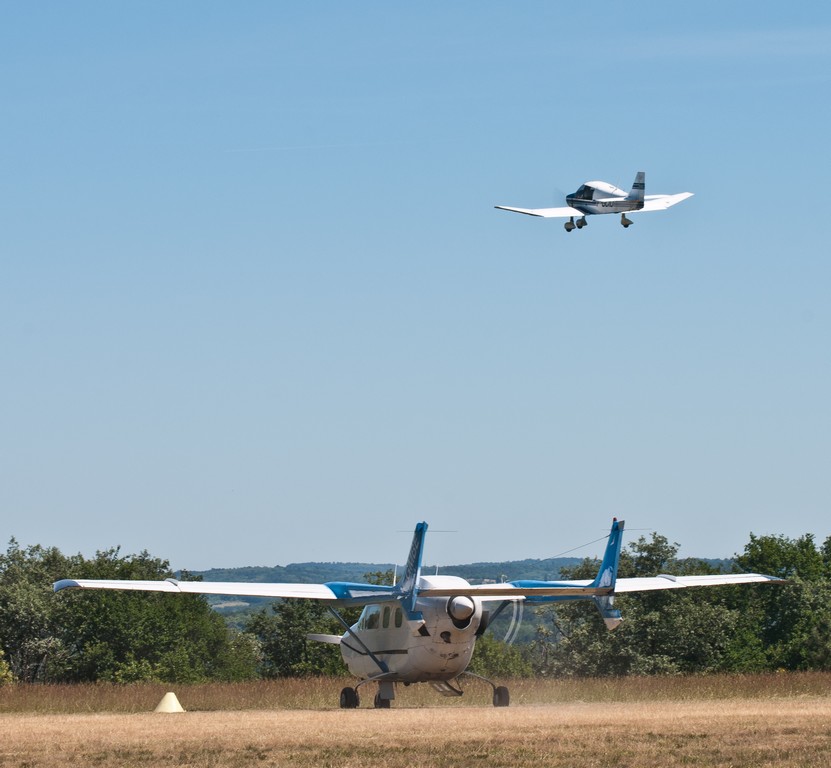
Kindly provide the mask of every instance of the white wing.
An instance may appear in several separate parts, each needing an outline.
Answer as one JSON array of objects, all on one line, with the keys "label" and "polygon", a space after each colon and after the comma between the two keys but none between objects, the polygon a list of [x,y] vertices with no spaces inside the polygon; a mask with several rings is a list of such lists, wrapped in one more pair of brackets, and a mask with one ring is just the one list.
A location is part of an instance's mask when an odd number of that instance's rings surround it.
[{"label": "white wing", "polygon": [[327,601],[344,600],[369,601],[389,596],[389,588],[358,584],[336,584],[338,592],[324,584],[219,582],[165,580],[160,581],[122,580],[103,580],[65,579],[54,583],[53,588],[55,592],[67,589],[93,589],[185,593],[211,595],[310,599]]},{"label": "white wing", "polygon": [[[500,599],[513,600],[541,598],[606,596],[614,594],[705,586],[770,582],[782,582],[779,578],[762,574],[751,573],[747,574],[729,574],[686,576],[660,575],[655,577],[617,578],[613,589],[609,587],[593,587],[590,580],[554,582],[538,582],[533,585],[518,585],[507,583],[480,585],[471,585],[464,590],[466,594],[484,599]],[[420,595],[430,597],[453,596],[460,594],[460,587],[438,589],[430,588],[419,590]]]},{"label": "white wing", "polygon": [[728,574],[684,576],[662,575],[654,577],[618,578],[615,585],[615,594],[671,589],[679,589],[691,587],[724,585],[729,584],[743,584],[761,582],[780,582],[784,580],[771,576],[752,573],[746,574]]},{"label": "white wing", "polygon": [[636,211],[631,211],[631,213],[637,213],[664,210],[681,202],[693,196],[694,193],[685,192],[672,195],[649,195],[644,198],[644,207]]},{"label": "white wing", "polygon": [[495,206],[495,208],[544,218],[559,218],[582,217],[583,213],[571,207],[528,209],[514,207],[500,206]]}]

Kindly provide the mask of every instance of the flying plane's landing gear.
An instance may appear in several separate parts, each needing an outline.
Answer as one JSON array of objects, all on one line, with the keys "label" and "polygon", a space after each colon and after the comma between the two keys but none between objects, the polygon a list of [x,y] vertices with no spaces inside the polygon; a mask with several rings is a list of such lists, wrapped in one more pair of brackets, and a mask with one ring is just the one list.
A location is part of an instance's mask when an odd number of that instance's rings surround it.
[{"label": "flying plane's landing gear", "polygon": [[571,217],[568,222],[567,221],[564,225],[565,230],[569,233],[575,229],[577,225],[576,225],[574,221],[574,217]]},{"label": "flying plane's landing gear", "polygon": [[340,696],[340,708],[349,709],[353,709],[359,707],[359,696],[356,689],[350,687],[346,687],[342,689]]},{"label": "flying plane's landing gear", "polygon": [[628,228],[633,222],[626,217],[625,214],[621,214],[621,224],[624,228]]},{"label": "flying plane's landing gear", "polygon": [[584,227],[588,225],[588,223],[584,215],[583,217],[582,217],[576,221],[575,225],[578,229],[582,229]]}]

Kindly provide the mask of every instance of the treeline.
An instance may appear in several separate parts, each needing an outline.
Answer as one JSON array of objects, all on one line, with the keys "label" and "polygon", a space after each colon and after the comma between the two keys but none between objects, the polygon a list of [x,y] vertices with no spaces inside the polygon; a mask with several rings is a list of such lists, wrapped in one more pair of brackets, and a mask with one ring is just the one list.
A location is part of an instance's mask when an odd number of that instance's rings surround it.
[{"label": "treeline", "polygon": [[[247,618],[241,629],[229,626],[204,598],[192,595],[101,591],[52,593],[51,584],[60,578],[162,579],[174,576],[168,562],[144,553],[123,556],[117,548],[100,552],[90,559],[39,546],[22,548],[13,540],[0,559],[0,681],[38,682],[229,681],[311,674],[346,674],[336,646],[305,641],[307,632],[342,633],[342,628],[322,605],[305,601],[277,602]],[[616,599],[625,622],[610,634],[591,603],[564,603],[525,612],[523,641],[509,646],[499,641],[504,632],[498,623],[478,642],[471,671],[493,676],[586,676],[831,669],[831,537],[818,547],[810,533],[795,540],[779,536],[753,536],[732,565],[736,570],[762,572],[787,579],[787,584],[730,586],[624,595]],[[710,562],[677,558],[678,545],[655,533],[630,544],[621,555],[620,576],[709,573],[717,571]],[[597,573],[598,561],[586,560],[563,570],[563,578],[591,578]],[[390,582],[391,571],[362,575],[375,583]],[[355,622],[358,613],[353,610],[345,618]]]},{"label": "treeline", "polygon": [[[736,557],[733,571],[758,572],[787,579],[785,584],[749,584],[637,593],[616,597],[615,605],[621,609],[624,620],[619,629],[607,633],[594,606],[584,603],[562,603],[554,609],[539,609],[536,614],[540,622],[523,656],[533,674],[556,676],[593,676],[646,674],[682,674],[716,672],[754,672],[784,670],[831,670],[831,536],[818,548],[811,533],[794,540],[781,536],[751,536],[742,554]],[[688,575],[717,572],[704,561],[677,558],[678,545],[655,533],[649,539],[642,537],[622,552],[619,577],[655,576],[662,573]],[[591,578],[597,573],[597,561],[588,561],[564,574],[565,578]]]}]

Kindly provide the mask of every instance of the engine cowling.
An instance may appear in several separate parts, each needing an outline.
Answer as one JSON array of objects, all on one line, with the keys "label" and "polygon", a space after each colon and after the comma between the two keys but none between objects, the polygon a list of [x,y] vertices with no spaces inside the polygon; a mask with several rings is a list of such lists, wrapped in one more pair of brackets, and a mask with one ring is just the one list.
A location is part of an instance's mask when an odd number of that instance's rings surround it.
[{"label": "engine cowling", "polygon": [[476,606],[472,598],[464,595],[460,595],[449,598],[447,604],[447,613],[454,625],[459,629],[464,629],[469,626],[476,611]]}]

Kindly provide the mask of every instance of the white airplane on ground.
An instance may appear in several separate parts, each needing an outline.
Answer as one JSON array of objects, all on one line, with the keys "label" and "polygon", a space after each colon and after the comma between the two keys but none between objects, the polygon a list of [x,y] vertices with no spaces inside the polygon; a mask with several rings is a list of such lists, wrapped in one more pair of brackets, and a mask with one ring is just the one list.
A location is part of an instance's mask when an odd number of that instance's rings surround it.
[{"label": "white airplane on ground", "polygon": [[[374,702],[375,708],[388,708],[395,695],[395,684],[429,683],[443,695],[462,696],[458,678],[464,675],[479,677],[467,671],[476,640],[505,607],[523,602],[534,605],[566,600],[593,600],[610,631],[621,623],[620,611],[614,608],[615,594],[713,585],[781,581],[761,574],[738,574],[617,578],[624,521],[613,520],[603,559],[595,580],[551,581],[527,581],[474,585],[457,576],[422,575],[421,570],[427,523],[417,524],[403,579],[396,586],[380,586],[362,583],[331,582],[327,584],[200,582],[174,580],[150,581],[65,579],[54,583],[55,592],[67,589],[133,590],[318,600],[324,602],[346,630],[343,635],[309,635],[307,639],[338,644],[347,669],[360,680],[356,686],[343,688],[340,697],[341,708],[356,708],[359,704],[358,688],[370,682],[379,684]],[[365,607],[357,623],[349,627],[337,608],[356,605]],[[493,688],[493,704],[497,707],[509,706],[509,689],[486,680]]]},{"label": "white airplane on ground", "polygon": [[625,215],[628,213],[664,210],[692,196],[693,193],[685,192],[672,195],[645,195],[645,172],[638,172],[631,190],[628,194],[623,190],[605,181],[587,181],[575,192],[566,196],[567,207],[531,209],[503,206],[494,206],[498,209],[516,212],[544,218],[569,218],[564,226],[567,232],[587,226],[586,215],[621,213],[621,225],[627,229],[633,222]]}]

